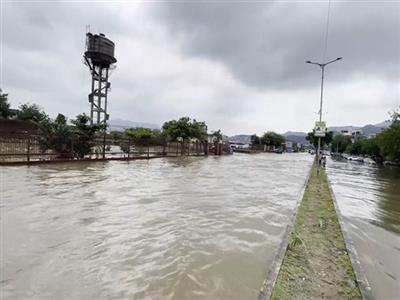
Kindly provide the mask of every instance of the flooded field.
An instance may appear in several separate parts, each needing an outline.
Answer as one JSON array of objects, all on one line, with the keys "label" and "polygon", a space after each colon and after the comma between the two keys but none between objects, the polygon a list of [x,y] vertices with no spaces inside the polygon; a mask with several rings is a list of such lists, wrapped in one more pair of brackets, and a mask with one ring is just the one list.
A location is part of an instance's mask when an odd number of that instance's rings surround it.
[{"label": "flooded field", "polygon": [[400,169],[379,167],[353,162],[342,162],[329,160],[327,170],[330,181],[341,211],[348,226],[350,235],[355,244],[363,268],[372,288],[372,293],[375,299],[399,299],[400,291]]},{"label": "flooded field", "polygon": [[[27,298],[42,299],[224,299],[256,299],[270,264],[276,253],[285,227],[293,210],[314,157],[306,154],[270,154],[248,155],[235,154],[229,157],[169,158],[146,161],[58,164],[27,167],[1,167],[1,297],[7,299]],[[399,234],[383,229],[397,238]]]}]

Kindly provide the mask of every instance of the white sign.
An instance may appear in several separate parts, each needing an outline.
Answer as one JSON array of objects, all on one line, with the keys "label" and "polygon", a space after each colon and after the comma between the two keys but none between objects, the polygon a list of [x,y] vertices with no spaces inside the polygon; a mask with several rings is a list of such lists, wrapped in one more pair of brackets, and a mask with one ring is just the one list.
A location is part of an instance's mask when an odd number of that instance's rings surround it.
[{"label": "white sign", "polygon": [[316,121],[314,131],[314,135],[317,137],[325,137],[326,131],[327,131],[326,124],[324,121]]}]

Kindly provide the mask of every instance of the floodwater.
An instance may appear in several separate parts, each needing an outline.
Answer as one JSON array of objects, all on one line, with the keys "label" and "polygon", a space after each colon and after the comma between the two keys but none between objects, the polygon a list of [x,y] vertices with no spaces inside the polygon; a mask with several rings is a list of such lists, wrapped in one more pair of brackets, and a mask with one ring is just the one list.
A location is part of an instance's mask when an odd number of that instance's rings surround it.
[{"label": "floodwater", "polygon": [[346,225],[360,259],[361,264],[372,289],[372,296],[376,299],[399,299],[400,295],[400,168],[378,167],[361,163],[329,160],[327,167],[328,176],[332,184],[332,188],[337,199],[340,210],[344,216]]},{"label": "floodwater", "polygon": [[1,168],[1,264],[0,299],[7,299],[255,299],[281,241],[284,230],[295,207],[312,162],[313,157],[306,154],[260,154],[254,155],[236,154],[231,156],[217,157],[164,158],[147,161],[75,163]]}]

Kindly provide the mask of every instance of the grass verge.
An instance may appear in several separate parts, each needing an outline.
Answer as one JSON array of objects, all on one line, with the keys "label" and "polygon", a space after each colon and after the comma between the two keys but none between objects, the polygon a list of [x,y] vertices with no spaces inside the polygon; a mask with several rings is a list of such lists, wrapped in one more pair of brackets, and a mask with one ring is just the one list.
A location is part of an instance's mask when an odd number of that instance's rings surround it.
[{"label": "grass verge", "polygon": [[330,192],[326,174],[323,169],[318,176],[314,166],[297,213],[295,222],[286,251],[272,294],[271,299],[362,299],[360,291],[357,285],[351,262],[346,249],[343,237]]}]

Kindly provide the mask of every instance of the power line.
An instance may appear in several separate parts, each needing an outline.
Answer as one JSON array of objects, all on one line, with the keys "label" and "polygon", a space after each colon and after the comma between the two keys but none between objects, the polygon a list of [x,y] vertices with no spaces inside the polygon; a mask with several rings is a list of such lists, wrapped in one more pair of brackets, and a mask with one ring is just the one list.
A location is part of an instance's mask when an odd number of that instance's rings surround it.
[{"label": "power line", "polygon": [[328,45],[329,30],[330,16],[331,0],[329,0],[328,6],[327,19],[326,23],[325,38],[324,48],[322,57],[322,61],[325,61],[326,57],[326,56]]}]

